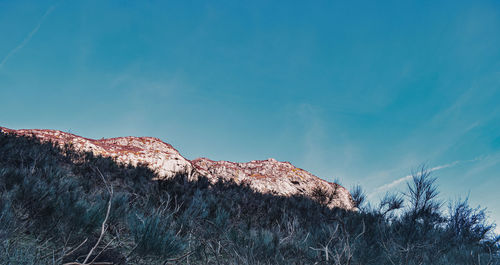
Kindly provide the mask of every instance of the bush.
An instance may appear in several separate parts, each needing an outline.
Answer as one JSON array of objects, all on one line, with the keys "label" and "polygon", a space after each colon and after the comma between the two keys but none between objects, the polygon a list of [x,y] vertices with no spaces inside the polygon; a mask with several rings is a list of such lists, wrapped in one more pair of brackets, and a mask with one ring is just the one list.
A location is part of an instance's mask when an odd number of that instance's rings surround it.
[{"label": "bush", "polygon": [[[283,197],[257,193],[245,185],[222,181],[212,184],[204,177],[190,183],[185,176],[180,175],[168,180],[154,181],[155,173],[141,165],[136,167],[116,164],[110,159],[72,151],[70,146],[61,149],[49,143],[41,143],[36,139],[0,134],[0,252],[0,264],[62,264],[66,262],[82,262],[89,256],[89,261],[112,262],[116,264],[164,264],[173,263],[206,264],[407,264],[500,264],[498,238],[493,233],[493,225],[486,220],[485,209],[469,207],[467,199],[451,204],[448,215],[443,213],[434,181],[425,168],[414,174],[405,194],[388,194],[377,208],[363,207],[364,195],[359,186],[351,194],[360,210],[356,212],[327,208],[322,204],[336,197],[319,188],[314,191],[313,199],[299,196]],[[105,220],[109,198],[108,185],[114,189],[109,218]]]},{"label": "bush", "polygon": [[136,245],[134,251],[139,254],[144,256],[153,255],[160,256],[166,258],[172,258],[182,252],[185,248],[184,242],[176,236],[176,231],[171,229],[170,224],[172,222],[171,218],[158,211],[154,211],[150,216],[139,216],[137,215],[129,217],[129,228],[134,236],[134,240]]}]

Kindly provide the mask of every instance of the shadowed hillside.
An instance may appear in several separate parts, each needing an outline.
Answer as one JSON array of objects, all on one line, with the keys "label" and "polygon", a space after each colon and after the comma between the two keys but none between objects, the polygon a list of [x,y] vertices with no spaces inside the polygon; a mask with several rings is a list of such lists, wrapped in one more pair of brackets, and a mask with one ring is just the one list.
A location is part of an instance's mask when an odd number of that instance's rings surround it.
[{"label": "shadowed hillside", "polygon": [[358,188],[352,191],[353,198],[360,210],[356,212],[328,208],[322,203],[336,196],[320,188],[314,191],[314,199],[299,196],[283,197],[259,193],[247,186],[229,181],[213,183],[202,177],[195,181],[188,181],[187,176],[179,175],[169,180],[159,180],[148,167],[117,164],[111,159],[73,151],[69,146],[63,148],[31,138],[1,133],[0,138],[0,264],[409,264],[500,264],[498,253],[498,240],[492,233],[493,225],[489,224],[483,209],[470,207],[466,200],[452,203],[447,211],[444,202],[438,200],[433,178],[424,170],[415,176],[409,184],[407,193],[387,195],[377,206],[365,205],[362,191]]},{"label": "shadowed hillside", "polygon": [[242,184],[260,193],[267,193],[280,196],[298,196],[313,197],[315,190],[319,189],[332,195],[321,202],[331,208],[353,209],[354,205],[349,191],[339,184],[328,182],[300,168],[294,166],[288,162],[281,162],[271,158],[266,160],[255,160],[248,162],[215,161],[205,158],[200,158],[193,160],[189,160],[184,157],[171,145],[153,137],[123,137],[95,139],[90,139],[62,131],[46,129],[21,129],[17,130],[0,127],[0,132],[25,137],[33,137],[43,142],[51,142],[63,148],[69,145],[74,152],[90,152],[95,156],[111,158],[119,164],[132,165],[136,166],[141,165],[155,172],[155,179],[169,179],[180,174],[191,181],[196,181],[199,177],[208,179],[211,184],[221,181],[233,182],[237,184]]}]

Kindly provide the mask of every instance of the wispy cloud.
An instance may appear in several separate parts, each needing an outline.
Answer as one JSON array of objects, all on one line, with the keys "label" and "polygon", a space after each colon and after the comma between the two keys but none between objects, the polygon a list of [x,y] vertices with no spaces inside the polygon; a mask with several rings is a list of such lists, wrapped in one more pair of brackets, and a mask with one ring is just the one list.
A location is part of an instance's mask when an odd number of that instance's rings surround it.
[{"label": "wispy cloud", "polygon": [[326,156],[323,142],[326,140],[328,133],[325,127],[325,123],[320,114],[321,110],[307,103],[301,103],[297,109],[297,115],[304,127],[303,142],[304,147],[303,158],[304,167],[313,168],[319,168],[323,162],[322,158]]},{"label": "wispy cloud", "polygon": [[[408,181],[409,180],[413,177],[413,173],[409,175],[405,176],[386,184],[380,186],[376,188],[369,194],[368,193],[368,197],[372,197],[382,192],[384,192],[399,185],[404,182]],[[481,157],[479,157],[474,159],[468,160],[459,160],[446,164],[441,165],[428,169],[429,172],[432,172],[447,168],[449,168],[461,163],[472,162],[484,159]]]},{"label": "wispy cloud", "polygon": [[56,5],[50,6],[47,10],[30,33],[25,37],[23,41],[19,44],[6,55],[0,63],[0,68],[2,68],[11,56],[18,52],[21,49],[28,43],[37,32],[48,15],[55,9]]}]

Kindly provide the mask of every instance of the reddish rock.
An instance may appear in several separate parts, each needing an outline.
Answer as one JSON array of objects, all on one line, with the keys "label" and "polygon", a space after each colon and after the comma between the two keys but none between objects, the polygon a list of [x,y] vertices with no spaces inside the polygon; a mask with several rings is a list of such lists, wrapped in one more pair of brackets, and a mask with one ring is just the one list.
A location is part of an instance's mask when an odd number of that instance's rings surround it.
[{"label": "reddish rock", "polygon": [[156,172],[160,178],[169,178],[178,174],[186,174],[191,181],[201,176],[205,176],[213,183],[219,180],[232,180],[238,183],[245,183],[258,192],[267,193],[284,196],[301,195],[312,197],[317,197],[318,189],[328,195],[324,202],[329,208],[338,207],[346,209],[354,209],[352,198],[348,191],[338,184],[325,181],[302,169],[298,168],[287,162],[280,162],[271,158],[267,160],[256,160],[245,163],[238,163],[226,161],[215,161],[205,158],[199,158],[191,161],[185,158],[173,147],[157,138],[149,137],[121,137],[97,140],[81,137],[73,134],[55,130],[26,129],[16,130],[0,127],[0,131],[11,134],[35,137],[43,141],[51,141],[62,146],[70,143],[76,151],[89,151],[105,157],[111,157],[119,163],[132,164],[132,165],[143,164]]}]

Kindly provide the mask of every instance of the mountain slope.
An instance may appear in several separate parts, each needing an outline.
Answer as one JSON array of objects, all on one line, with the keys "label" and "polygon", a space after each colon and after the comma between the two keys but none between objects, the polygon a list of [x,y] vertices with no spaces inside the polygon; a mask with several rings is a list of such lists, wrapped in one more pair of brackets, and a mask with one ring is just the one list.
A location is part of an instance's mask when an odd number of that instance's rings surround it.
[{"label": "mountain slope", "polygon": [[91,152],[95,155],[112,158],[116,162],[134,165],[145,165],[156,173],[161,178],[170,178],[179,174],[188,176],[188,180],[195,180],[202,176],[207,177],[213,184],[220,179],[227,181],[233,181],[238,184],[242,183],[247,184],[253,189],[258,192],[284,196],[300,195],[317,199],[330,208],[339,207],[345,209],[354,209],[353,201],[348,191],[343,186],[325,181],[302,169],[298,168],[287,162],[279,162],[274,159],[262,160],[256,160],[246,163],[238,163],[226,161],[215,161],[205,158],[199,158],[191,161],[185,158],[173,147],[157,138],[149,137],[123,137],[95,140],[56,130],[26,129],[16,130],[0,127],[1,132],[23,136],[30,136],[45,141],[51,141],[61,146],[70,145],[75,151]]},{"label": "mountain slope", "polygon": [[[377,207],[361,206],[359,211],[325,207],[321,189],[313,189],[313,198],[298,195],[276,196],[270,193],[255,192],[256,187],[246,181],[246,177],[270,181],[294,169],[290,164],[270,160],[245,163],[215,162],[203,158],[192,162],[192,175],[180,174],[166,178],[160,176],[144,165],[118,163],[110,156],[95,156],[93,152],[76,152],[68,141],[63,148],[46,141],[54,136],[53,132],[39,134],[45,138],[27,137],[2,130],[0,134],[0,264],[34,264],[38,265],[69,264],[200,264],[345,264],[360,265],[403,264],[454,265],[483,264],[500,265],[500,238],[490,232],[495,228],[487,219],[486,210],[468,206],[467,199],[452,205],[449,212],[439,210],[440,201],[432,197],[426,199],[421,194],[436,193],[428,174],[418,174],[408,185],[410,191],[423,186],[420,193],[406,199],[416,204],[403,204],[403,198],[396,194],[383,199]],[[84,142],[96,150],[114,150],[115,156],[126,152],[139,153],[140,139],[107,141],[88,140]],[[200,174],[221,175],[228,177],[208,178]],[[290,182],[301,179],[301,176],[289,176]],[[161,144],[165,149],[172,150],[167,144]]]}]

